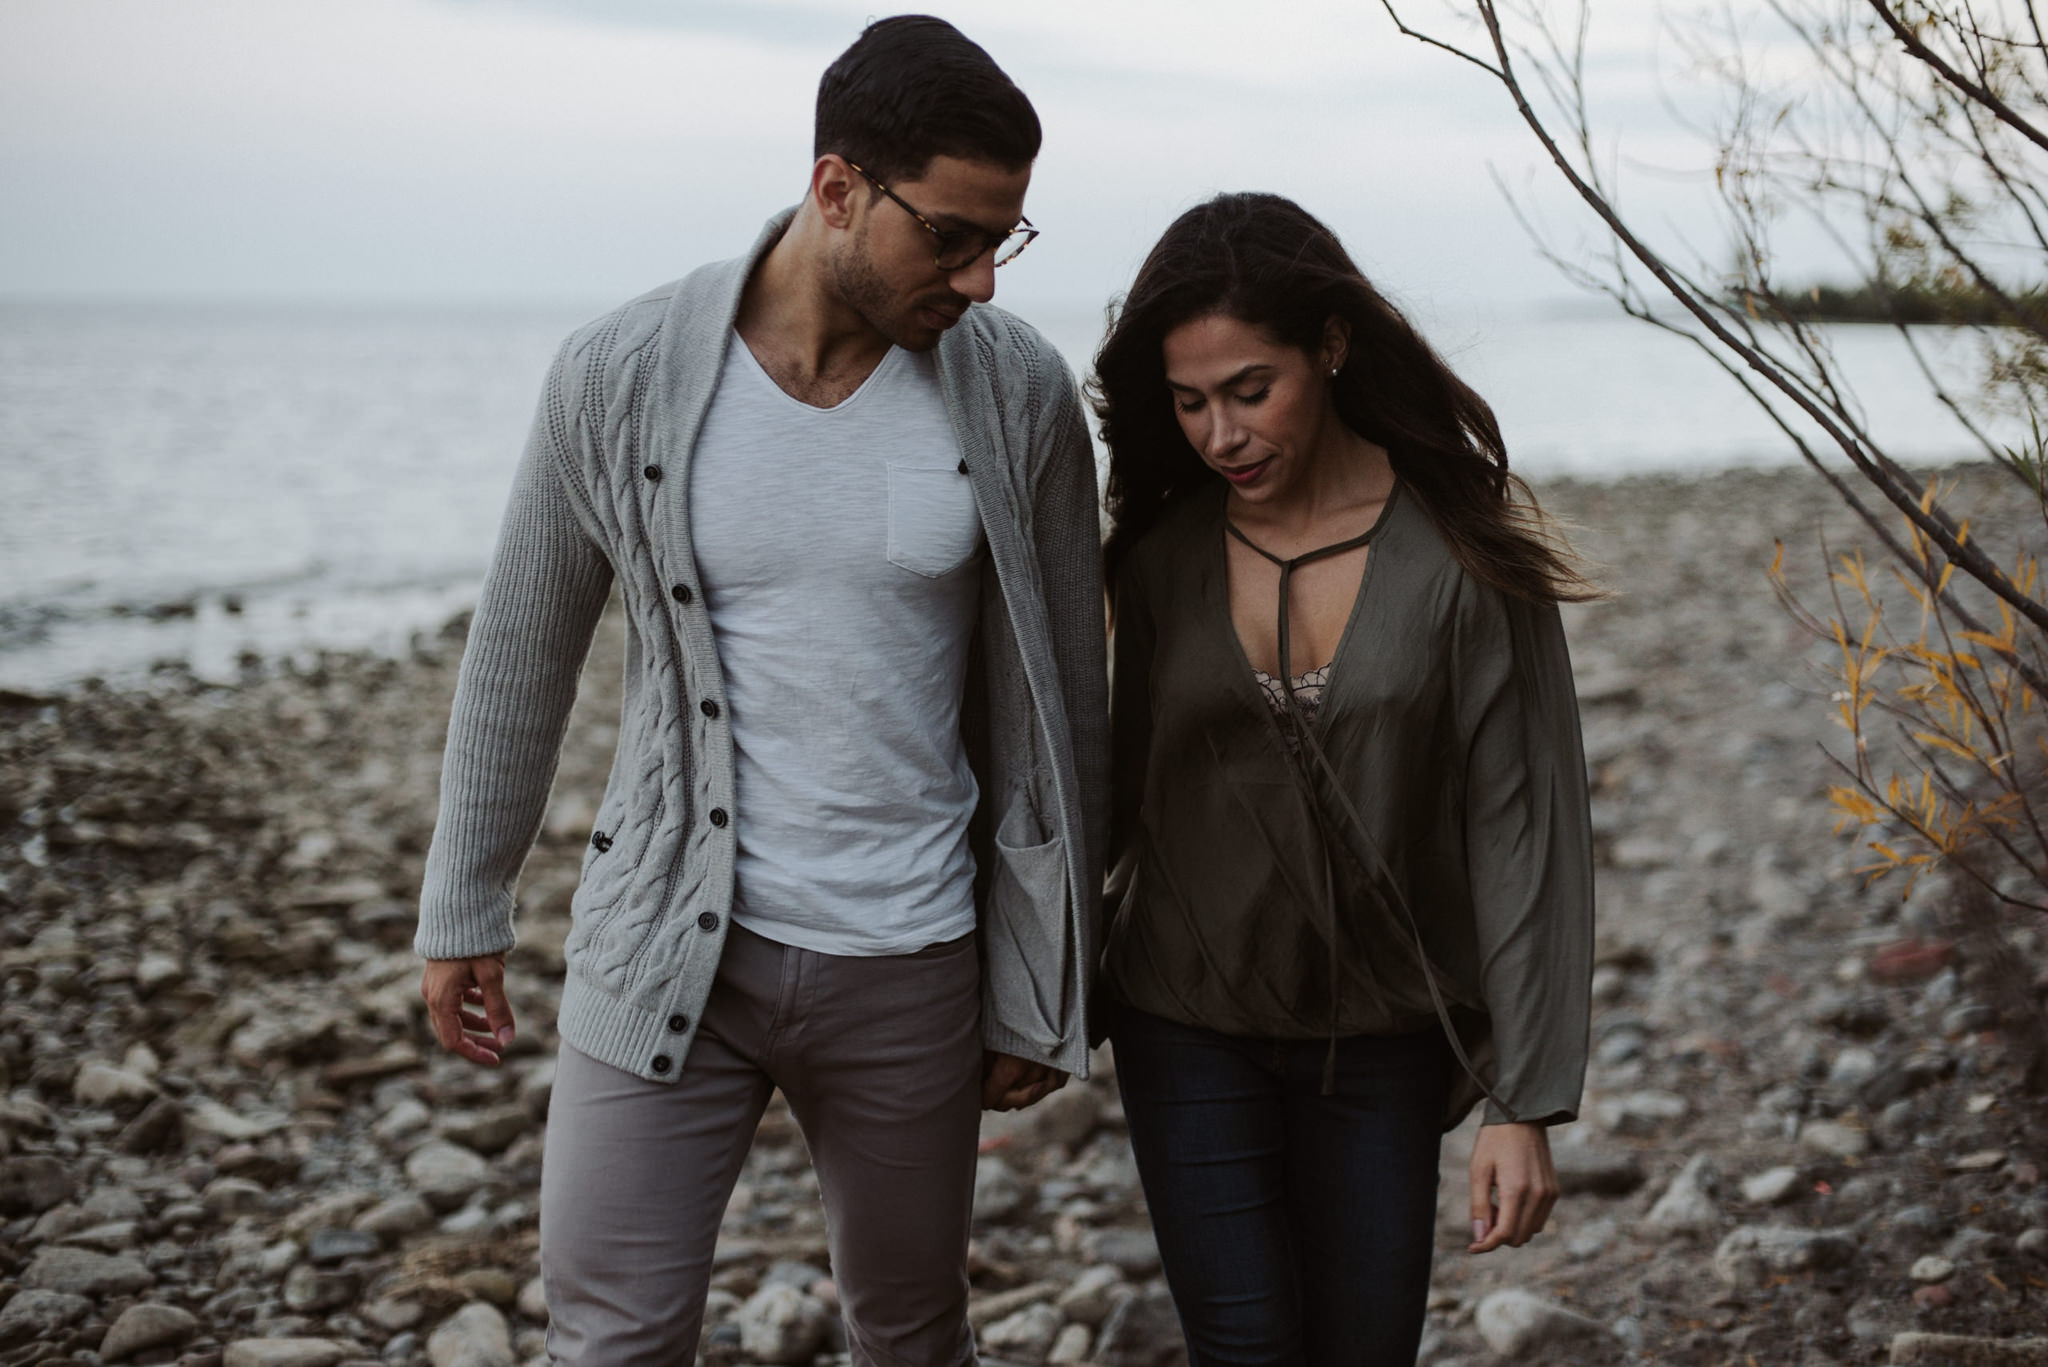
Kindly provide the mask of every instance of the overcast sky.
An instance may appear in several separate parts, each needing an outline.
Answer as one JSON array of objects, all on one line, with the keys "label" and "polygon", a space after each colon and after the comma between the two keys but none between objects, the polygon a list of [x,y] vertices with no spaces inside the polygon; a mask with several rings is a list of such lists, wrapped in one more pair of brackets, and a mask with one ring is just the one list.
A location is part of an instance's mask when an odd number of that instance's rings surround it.
[{"label": "overcast sky", "polygon": [[[744,248],[765,215],[800,195],[808,175],[811,107],[820,71],[882,7],[860,0],[0,0],[0,293],[500,301],[602,306]],[[1324,217],[1390,292],[1430,312],[1462,314],[1572,295],[1518,227],[1488,172],[1537,188],[1567,239],[1580,224],[1502,90],[1478,72],[1402,37],[1372,1],[1009,0],[930,5],[984,45],[1035,101],[1047,133],[1027,207],[1045,236],[999,279],[999,301],[1021,310],[1095,308],[1126,283],[1146,248],[1178,210],[1219,189],[1278,190]],[[1672,165],[1685,154],[1665,138],[1650,0],[1609,0],[1596,16],[1593,80],[1604,118],[1631,131],[1625,154],[1645,164]],[[1667,177],[1637,180],[1636,197],[1679,195]],[[1444,27],[1447,10],[1416,4],[1415,15]]]}]

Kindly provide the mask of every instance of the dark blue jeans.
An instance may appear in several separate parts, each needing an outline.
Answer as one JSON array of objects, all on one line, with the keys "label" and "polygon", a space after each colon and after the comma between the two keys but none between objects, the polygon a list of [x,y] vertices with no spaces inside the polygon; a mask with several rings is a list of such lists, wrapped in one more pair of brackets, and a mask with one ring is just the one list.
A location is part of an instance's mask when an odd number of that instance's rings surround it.
[{"label": "dark blue jeans", "polygon": [[1431,1268],[1441,1121],[1448,1088],[1448,1047],[1440,1031],[1340,1039],[1332,1095],[1320,1094],[1328,1042],[1243,1039],[1191,1028],[1115,1003],[1110,1018],[1119,1087],[1166,1274],[1187,1340],[1190,1365],[1265,1364],[1299,1367],[1412,1367],[1423,1327]]}]

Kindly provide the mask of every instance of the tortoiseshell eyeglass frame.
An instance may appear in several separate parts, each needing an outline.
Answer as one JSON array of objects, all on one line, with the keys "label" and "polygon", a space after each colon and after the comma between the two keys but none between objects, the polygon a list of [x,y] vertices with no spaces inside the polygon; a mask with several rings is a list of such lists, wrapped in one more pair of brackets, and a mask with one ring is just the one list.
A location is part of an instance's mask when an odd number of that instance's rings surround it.
[{"label": "tortoiseshell eyeglass frame", "polygon": [[[995,251],[993,266],[1000,267],[1015,259],[1040,233],[1027,218],[1020,217],[1019,224],[1001,239],[991,240],[987,230],[975,228],[948,231],[940,229],[881,180],[857,164],[847,161],[848,166],[863,176],[883,194],[911,215],[935,240],[934,264],[940,270],[950,272],[965,269],[986,252]],[[961,257],[958,252],[971,245],[974,249]]]}]

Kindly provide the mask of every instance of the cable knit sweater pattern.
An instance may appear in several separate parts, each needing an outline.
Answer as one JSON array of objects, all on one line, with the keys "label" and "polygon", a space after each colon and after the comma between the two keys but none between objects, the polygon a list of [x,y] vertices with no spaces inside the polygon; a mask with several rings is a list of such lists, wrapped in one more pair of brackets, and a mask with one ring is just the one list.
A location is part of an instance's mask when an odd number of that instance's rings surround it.
[{"label": "cable knit sweater pattern", "polygon": [[[566,1044],[655,1082],[681,1077],[729,926],[739,811],[718,655],[698,585],[688,519],[689,462],[748,274],[789,222],[787,212],[770,221],[746,257],[706,266],[587,325],[568,338],[551,367],[472,624],[451,714],[436,830],[427,861],[415,947],[424,958],[470,958],[511,948],[517,878],[542,822],[576,686],[599,617],[616,578],[628,620],[619,743],[573,905],[558,1029]],[[1039,334],[1001,310],[977,305],[944,337],[936,354],[941,386],[981,514],[989,552],[961,726],[982,794],[973,827],[986,1045],[1086,1076],[1088,1011],[1107,813],[1106,677],[1094,467],[1077,388],[1061,357]]]}]

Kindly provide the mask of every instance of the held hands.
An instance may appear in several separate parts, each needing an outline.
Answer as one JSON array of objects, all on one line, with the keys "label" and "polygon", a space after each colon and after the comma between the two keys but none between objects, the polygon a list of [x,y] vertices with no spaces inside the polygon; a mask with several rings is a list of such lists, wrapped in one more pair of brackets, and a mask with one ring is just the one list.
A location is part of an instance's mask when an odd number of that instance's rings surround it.
[{"label": "held hands", "polygon": [[436,1037],[445,1049],[482,1066],[497,1067],[514,1037],[513,1015],[504,991],[504,966],[502,954],[472,958],[427,961],[420,986]]},{"label": "held hands", "polygon": [[1473,1241],[1468,1247],[1469,1253],[1484,1253],[1504,1245],[1520,1247],[1545,1226],[1559,1193],[1545,1126],[1535,1124],[1507,1123],[1482,1126],[1474,1145],[1470,1169],[1470,1186]]},{"label": "held hands", "polygon": [[1064,1085],[1069,1075],[1049,1066],[995,1051],[984,1051],[982,1105],[985,1110],[1005,1111],[1029,1107]]}]

